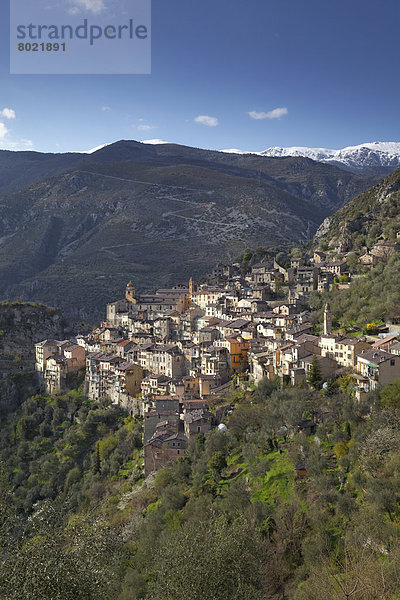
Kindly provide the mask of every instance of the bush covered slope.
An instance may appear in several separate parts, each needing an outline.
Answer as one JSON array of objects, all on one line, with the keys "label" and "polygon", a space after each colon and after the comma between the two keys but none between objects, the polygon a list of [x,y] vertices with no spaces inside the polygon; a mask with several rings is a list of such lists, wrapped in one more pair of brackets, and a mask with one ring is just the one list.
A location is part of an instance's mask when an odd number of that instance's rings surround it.
[{"label": "bush covered slope", "polygon": [[346,203],[343,207],[331,216],[327,217],[320,227],[314,239],[314,245],[328,249],[342,246],[346,250],[361,250],[363,246],[372,247],[382,235],[388,240],[396,240],[396,235],[400,230],[400,168],[375,186]]},{"label": "bush covered slope", "polygon": [[[395,598],[399,595],[398,562],[400,555],[400,385],[396,382],[361,405],[354,402],[346,378],[325,392],[312,392],[306,388],[277,388],[270,382],[263,382],[253,391],[231,393],[229,400],[236,404],[225,434],[218,431],[195,438],[186,456],[144,481],[142,474],[140,423],[113,408],[90,404],[78,391],[52,398],[37,396],[26,401],[2,430],[0,457],[9,466],[1,472],[0,513],[1,527],[0,586],[2,598],[51,599],[149,600],[260,599],[321,600]],[[297,426],[301,418],[315,417],[318,427],[312,436]]]}]

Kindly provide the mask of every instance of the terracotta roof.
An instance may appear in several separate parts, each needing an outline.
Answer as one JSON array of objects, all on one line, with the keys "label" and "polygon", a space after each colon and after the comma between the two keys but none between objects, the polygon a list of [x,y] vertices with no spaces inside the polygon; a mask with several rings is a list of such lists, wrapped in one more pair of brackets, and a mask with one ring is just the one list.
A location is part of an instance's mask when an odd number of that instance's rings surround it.
[{"label": "terracotta roof", "polygon": [[397,342],[397,336],[395,335],[390,335],[375,342],[371,345],[375,348],[378,348],[384,346],[385,346],[389,343],[396,340]]},{"label": "terracotta roof", "polygon": [[279,351],[285,350],[289,348],[292,348],[294,345],[293,341],[292,343],[288,343],[276,349]]}]

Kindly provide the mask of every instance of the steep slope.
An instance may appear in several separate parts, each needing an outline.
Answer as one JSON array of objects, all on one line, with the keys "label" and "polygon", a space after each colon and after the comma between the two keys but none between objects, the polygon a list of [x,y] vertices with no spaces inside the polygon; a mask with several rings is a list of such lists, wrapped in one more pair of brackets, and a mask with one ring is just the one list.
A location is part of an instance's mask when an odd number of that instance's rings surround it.
[{"label": "steep slope", "polygon": [[29,186],[17,193],[3,195],[0,222],[0,295],[41,301],[62,307],[71,317],[87,319],[99,318],[106,302],[118,297],[127,280],[134,278],[140,291],[191,276],[200,277],[217,261],[235,257],[247,246],[270,246],[303,242],[310,238],[325,217],[355,195],[376,181],[375,177],[348,173],[334,166],[317,163],[306,158],[269,158],[254,156],[238,156],[168,144],[152,146],[131,141],[122,141],[103,148],[90,155],[72,155],[65,159],[73,161],[68,171]]},{"label": "steep slope", "polygon": [[186,162],[190,159],[190,164],[207,164],[208,168],[236,174],[242,174],[257,180],[268,179],[293,194],[326,207],[329,211],[336,210],[339,205],[353,197],[357,188],[364,187],[368,180],[371,184],[379,178],[369,174],[351,174],[332,165],[327,165],[311,160],[306,157],[285,157],[280,159],[258,156],[254,154],[239,155],[196,149],[168,144],[156,146],[157,156],[176,162]]},{"label": "steep slope", "polygon": [[26,151],[17,152],[13,151],[0,150],[0,197],[4,194],[15,192],[25,187],[49,177],[56,175],[72,167],[82,161],[83,158],[81,154],[77,153],[55,154]]},{"label": "steep slope", "polygon": [[400,168],[377,185],[356,197],[331,216],[326,218],[318,230],[315,237],[315,244],[333,248],[340,247],[344,250],[358,250],[365,245],[371,247],[382,235],[388,240],[397,240],[397,234],[400,230]]},{"label": "steep slope", "polygon": [[[344,289],[334,289],[322,297],[318,306],[320,310],[328,300],[335,319],[341,326],[362,329],[369,323],[391,320],[398,324],[400,317],[400,290],[399,286],[400,264],[399,243],[398,234],[400,230],[400,168],[379,184],[350,201],[341,209],[322,223],[313,241],[313,247],[328,251],[348,253],[348,263],[353,273],[358,272],[358,276],[353,278],[350,286]],[[363,267],[357,260],[362,254],[368,262],[374,260],[374,266],[369,262],[369,268]]]},{"label": "steep slope", "polygon": [[19,302],[2,302],[0,306],[0,425],[5,414],[14,409],[29,394],[34,394],[39,386],[35,372],[35,343],[47,338],[55,338],[64,339],[67,328],[67,323],[62,313],[57,309],[41,305]]}]

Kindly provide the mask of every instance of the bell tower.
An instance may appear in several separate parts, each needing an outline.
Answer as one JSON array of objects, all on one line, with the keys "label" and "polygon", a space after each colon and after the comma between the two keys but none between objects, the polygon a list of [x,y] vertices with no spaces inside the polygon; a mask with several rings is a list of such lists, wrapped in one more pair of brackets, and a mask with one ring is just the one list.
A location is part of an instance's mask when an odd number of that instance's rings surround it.
[{"label": "bell tower", "polygon": [[194,288],[195,288],[193,280],[193,278],[190,278],[189,283],[189,292],[185,297],[185,310],[188,310],[190,307],[192,303],[192,297],[195,290]]},{"label": "bell tower", "polygon": [[126,300],[131,303],[136,304],[137,300],[135,296],[135,288],[131,280],[127,285],[126,288]]},{"label": "bell tower", "polygon": [[324,315],[323,334],[326,335],[330,335],[332,332],[332,319],[329,305],[330,304],[326,303],[324,311]]}]

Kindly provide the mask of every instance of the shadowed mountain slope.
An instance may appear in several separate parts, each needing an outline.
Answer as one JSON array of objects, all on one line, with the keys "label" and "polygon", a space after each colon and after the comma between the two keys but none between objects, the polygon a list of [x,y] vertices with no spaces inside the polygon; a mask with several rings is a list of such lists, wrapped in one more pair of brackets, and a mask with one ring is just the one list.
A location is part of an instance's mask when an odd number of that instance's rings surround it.
[{"label": "shadowed mountain slope", "polygon": [[97,318],[104,311],[104,303],[120,296],[127,279],[134,279],[139,291],[203,275],[218,261],[232,259],[249,246],[275,246],[306,241],[313,235],[323,219],[351,198],[377,181],[376,177],[350,173],[335,167],[300,157],[273,158],[250,155],[233,155],[169,144],[154,146],[131,141],[121,141],[90,154],[42,155],[38,153],[0,153],[0,187],[2,211],[0,218],[0,295],[41,301],[62,307],[71,317],[87,319]]}]

